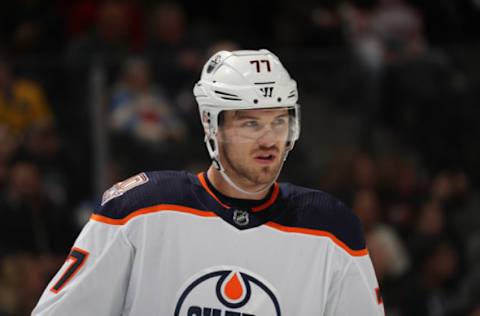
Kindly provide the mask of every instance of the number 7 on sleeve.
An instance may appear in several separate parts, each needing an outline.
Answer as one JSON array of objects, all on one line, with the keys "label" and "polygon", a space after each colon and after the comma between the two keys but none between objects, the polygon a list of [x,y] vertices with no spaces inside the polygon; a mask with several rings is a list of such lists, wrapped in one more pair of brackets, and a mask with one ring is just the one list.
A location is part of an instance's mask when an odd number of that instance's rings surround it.
[{"label": "number 7 on sleeve", "polygon": [[72,248],[72,249],[67,258],[67,261],[71,259],[71,263],[66,270],[59,279],[53,286],[50,290],[51,291],[56,294],[61,291],[64,286],[70,281],[81,268],[85,263],[89,255],[88,251],[78,248]]}]

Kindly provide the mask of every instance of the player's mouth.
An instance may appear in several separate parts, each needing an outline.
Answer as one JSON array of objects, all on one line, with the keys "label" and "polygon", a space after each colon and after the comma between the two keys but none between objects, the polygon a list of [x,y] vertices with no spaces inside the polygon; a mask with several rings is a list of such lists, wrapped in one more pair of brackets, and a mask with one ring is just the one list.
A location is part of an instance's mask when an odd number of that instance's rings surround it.
[{"label": "player's mouth", "polygon": [[276,155],[272,153],[261,153],[263,154],[258,154],[254,156],[254,158],[257,163],[264,164],[270,164],[274,162],[276,157]]}]

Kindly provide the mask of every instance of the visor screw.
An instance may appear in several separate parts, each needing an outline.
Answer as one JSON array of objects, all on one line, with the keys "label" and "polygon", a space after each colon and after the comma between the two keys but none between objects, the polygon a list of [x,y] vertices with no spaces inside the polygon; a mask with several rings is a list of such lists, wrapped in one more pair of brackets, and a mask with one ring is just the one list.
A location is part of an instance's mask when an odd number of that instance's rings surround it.
[{"label": "visor screw", "polygon": [[281,102],[282,100],[281,96],[280,98],[279,96],[277,99],[278,102]]},{"label": "visor screw", "polygon": [[257,104],[258,102],[257,98],[256,100],[255,98],[253,101],[254,104]]}]

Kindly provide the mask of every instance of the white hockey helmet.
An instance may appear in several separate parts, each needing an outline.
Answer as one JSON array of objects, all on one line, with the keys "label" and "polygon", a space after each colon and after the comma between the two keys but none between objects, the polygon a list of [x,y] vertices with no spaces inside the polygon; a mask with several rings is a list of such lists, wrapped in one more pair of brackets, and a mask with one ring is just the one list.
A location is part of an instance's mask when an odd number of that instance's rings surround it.
[{"label": "white hockey helmet", "polygon": [[213,55],[204,66],[200,79],[194,87],[194,94],[199,107],[199,111],[205,133],[205,141],[211,159],[217,169],[224,171],[220,162],[217,135],[219,124],[219,115],[222,111],[235,110],[269,109],[274,108],[287,108],[292,117],[284,160],[300,136],[300,117],[296,82],[292,79],[277,57],[266,49],[257,50],[221,51]]}]

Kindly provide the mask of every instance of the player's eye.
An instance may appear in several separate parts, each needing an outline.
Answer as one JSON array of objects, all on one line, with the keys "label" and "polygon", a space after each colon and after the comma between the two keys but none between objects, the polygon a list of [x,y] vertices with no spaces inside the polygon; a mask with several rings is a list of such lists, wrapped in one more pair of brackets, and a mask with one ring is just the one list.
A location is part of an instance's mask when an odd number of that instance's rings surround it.
[{"label": "player's eye", "polygon": [[244,122],[241,124],[241,127],[254,128],[258,128],[259,125],[257,121],[253,120],[249,120]]},{"label": "player's eye", "polygon": [[283,117],[279,117],[281,118],[276,118],[272,123],[273,126],[281,126],[287,123],[287,120]]}]

